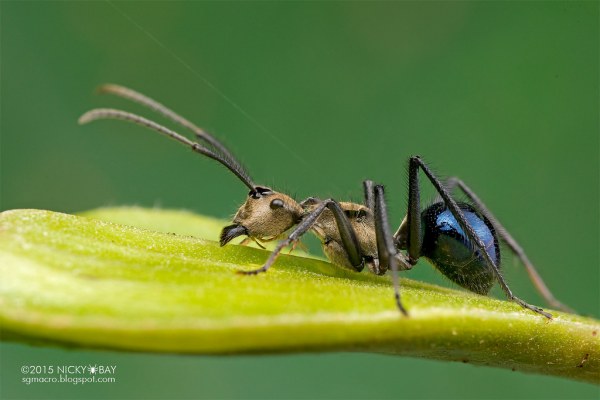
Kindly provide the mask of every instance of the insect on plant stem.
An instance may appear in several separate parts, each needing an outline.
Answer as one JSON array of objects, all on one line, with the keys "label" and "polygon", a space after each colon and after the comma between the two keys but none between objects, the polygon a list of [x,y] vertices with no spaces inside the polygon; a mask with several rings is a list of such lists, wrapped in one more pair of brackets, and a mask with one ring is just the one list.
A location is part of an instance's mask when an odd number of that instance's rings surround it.
[{"label": "insect on plant stem", "polygon": [[[202,129],[160,103],[134,90],[114,84],[100,86],[99,92],[118,96],[140,104],[171,120],[194,134],[196,142],[143,116],[116,109],[102,108],[89,111],[80,117],[79,123],[84,124],[101,119],[113,119],[129,121],[162,134],[221,164],[234,174],[249,190],[247,197],[236,213],[231,224],[223,228],[219,243],[224,246],[237,237],[246,236],[242,244],[254,241],[259,244],[283,237],[261,268],[237,272],[244,275],[254,275],[265,272],[274,264],[278,256],[285,247],[297,243],[306,232],[312,232],[320,239],[324,253],[334,265],[361,272],[366,266],[370,272],[379,275],[392,271],[396,307],[407,317],[408,313],[401,300],[398,272],[411,269],[422,256],[453,282],[475,293],[487,295],[495,283],[499,284],[508,299],[533,312],[551,319],[551,314],[516,297],[507,284],[501,271],[500,241],[505,242],[524,265],[535,287],[549,304],[564,311],[571,311],[554,297],[521,247],[473,191],[459,178],[451,178],[442,183],[420,157],[415,155],[408,160],[408,208],[406,216],[394,234],[390,228],[383,186],[369,180],[363,181],[364,203],[342,202],[330,198],[323,200],[313,197],[298,202],[288,195],[265,186],[256,185],[242,165],[222,143]],[[421,211],[419,173],[424,175],[439,195],[439,200]],[[451,194],[456,189],[462,191],[470,202],[457,202]]]}]

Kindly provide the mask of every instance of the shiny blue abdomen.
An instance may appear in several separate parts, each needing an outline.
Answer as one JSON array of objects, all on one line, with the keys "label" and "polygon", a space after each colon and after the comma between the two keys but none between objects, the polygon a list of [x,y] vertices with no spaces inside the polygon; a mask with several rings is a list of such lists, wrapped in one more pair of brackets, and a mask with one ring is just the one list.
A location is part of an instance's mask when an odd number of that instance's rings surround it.
[{"label": "shiny blue abdomen", "polygon": [[[432,205],[422,212],[422,232],[423,236],[422,255],[430,260],[433,265],[448,278],[459,285],[467,289],[480,294],[487,294],[493,285],[495,280],[492,267],[488,266],[479,251],[475,251],[459,224],[445,204],[440,202]],[[489,255],[496,265],[500,266],[500,253],[497,236],[489,220],[480,214],[470,205],[466,203],[458,203],[467,221],[484,244]]]}]

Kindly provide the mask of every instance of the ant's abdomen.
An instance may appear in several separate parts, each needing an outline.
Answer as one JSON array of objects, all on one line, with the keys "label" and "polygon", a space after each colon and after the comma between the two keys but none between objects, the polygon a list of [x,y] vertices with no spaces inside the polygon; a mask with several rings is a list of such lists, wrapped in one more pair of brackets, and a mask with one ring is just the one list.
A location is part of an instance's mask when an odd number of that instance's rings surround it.
[{"label": "ant's abdomen", "polygon": [[[492,268],[488,266],[479,251],[475,251],[459,224],[445,204],[440,202],[432,205],[422,212],[422,230],[423,238],[422,255],[430,260],[433,265],[448,278],[462,287],[479,294],[487,294],[493,285],[495,278]],[[458,203],[468,223],[479,237],[485,246],[488,253],[496,265],[500,266],[500,253],[497,236],[489,220],[480,214],[470,205],[466,203]]]}]

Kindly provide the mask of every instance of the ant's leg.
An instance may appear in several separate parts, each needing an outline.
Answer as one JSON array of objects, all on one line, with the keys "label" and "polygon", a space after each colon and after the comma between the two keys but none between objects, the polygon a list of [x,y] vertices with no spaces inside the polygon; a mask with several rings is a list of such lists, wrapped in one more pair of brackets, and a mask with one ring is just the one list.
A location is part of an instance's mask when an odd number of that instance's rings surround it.
[{"label": "ant's leg", "polygon": [[409,261],[412,265],[415,265],[421,253],[422,244],[421,223],[420,195],[418,169],[418,165],[414,164],[411,159],[409,163],[409,189],[408,208],[406,218],[406,222],[408,234],[407,239],[407,245]]},{"label": "ant's leg", "polygon": [[373,181],[369,180],[365,180],[364,182],[363,180],[364,201],[364,205],[369,209],[373,211],[375,206],[374,193],[374,185]]},{"label": "ant's leg", "polygon": [[510,234],[473,191],[460,179],[456,177],[451,177],[445,182],[445,186],[450,193],[457,186],[484,216],[488,219],[500,237],[508,246],[511,250],[521,261],[525,267],[531,280],[538,291],[549,305],[553,307],[564,311],[573,313],[574,311],[556,299],[550,291],[522,248],[518,243]]},{"label": "ant's leg", "polygon": [[[398,308],[405,316],[409,316],[406,310],[402,305],[400,295],[400,288],[398,274],[399,267],[398,265],[399,257],[403,255],[397,252],[393,242],[388,220],[388,216],[384,196],[384,189],[382,185],[377,185],[372,188],[374,206],[374,214],[377,246],[379,261],[382,264],[389,266],[392,271],[392,278],[394,287],[395,301]],[[406,261],[403,269],[408,269],[412,266]]]},{"label": "ant's leg", "polygon": [[304,217],[293,232],[285,239],[280,241],[264,265],[260,268],[254,270],[244,271],[237,271],[239,274],[252,275],[267,271],[277,258],[282,250],[293,242],[298,239],[311,228],[325,209],[327,208],[331,210],[335,218],[342,242],[344,248],[349,256],[349,260],[356,270],[361,270],[363,263],[358,240],[355,232],[350,222],[339,204],[334,199],[328,199],[321,202],[311,213]]},{"label": "ant's leg", "polygon": [[[420,223],[418,214],[413,214],[413,209],[419,210],[418,205],[411,204],[413,198],[410,194],[413,190],[417,192],[416,197],[418,201],[418,184],[417,175],[419,167],[423,171],[437,191],[471,242],[483,257],[485,261],[492,269],[500,286],[508,298],[525,308],[551,319],[552,315],[544,311],[539,307],[528,304],[514,295],[505,281],[500,271],[491,258],[484,245],[464,216],[458,205],[440,181],[436,178],[432,172],[419,156],[412,156],[409,161],[409,217],[409,253],[412,259],[411,249],[415,240],[410,236],[416,231],[420,236]],[[418,225],[418,229],[414,229],[413,225]],[[420,239],[418,241],[420,245]]]}]

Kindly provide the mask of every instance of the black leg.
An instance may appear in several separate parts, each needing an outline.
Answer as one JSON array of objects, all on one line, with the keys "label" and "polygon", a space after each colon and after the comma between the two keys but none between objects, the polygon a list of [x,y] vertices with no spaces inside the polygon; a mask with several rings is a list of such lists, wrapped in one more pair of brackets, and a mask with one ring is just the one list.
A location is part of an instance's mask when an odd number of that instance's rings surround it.
[{"label": "black leg", "polygon": [[342,244],[348,255],[350,262],[357,270],[361,270],[363,261],[358,240],[355,232],[350,222],[339,204],[334,199],[328,199],[321,202],[311,213],[304,217],[298,225],[286,239],[280,241],[264,265],[260,268],[253,270],[245,271],[241,270],[236,272],[241,274],[252,275],[267,271],[276,260],[282,250],[293,242],[298,239],[311,228],[325,209],[327,208],[331,210],[333,214],[342,240]]},{"label": "black leg", "polygon": [[373,181],[369,180],[365,180],[364,182],[363,180],[364,201],[364,205],[373,212],[375,206],[374,193],[374,185]]},{"label": "black leg", "polygon": [[[388,266],[392,271],[392,277],[396,304],[399,310],[407,317],[408,313],[401,303],[398,273],[399,268],[398,263],[398,256],[402,253],[398,253],[393,242],[393,237],[389,226],[388,217],[384,195],[384,188],[380,185],[376,185],[373,190],[374,192],[374,212],[376,236],[377,246],[380,265]],[[410,266],[407,262],[403,269],[408,269]]]},{"label": "black leg", "polygon": [[[484,245],[467,221],[455,200],[452,198],[447,190],[418,155],[410,158],[409,167],[409,211],[408,215],[409,227],[409,254],[412,262],[413,254],[410,253],[414,242],[420,243],[420,230],[419,215],[413,211],[419,211],[419,206],[411,203],[419,198],[418,178],[417,175],[419,167],[423,171],[437,191],[471,242],[481,254],[486,262],[491,268],[501,288],[509,299],[530,310],[551,319],[552,315],[544,311],[539,307],[528,304],[514,295],[505,281],[500,271],[491,258]],[[416,238],[412,235],[419,234]],[[416,194],[410,193],[416,190]],[[418,229],[413,226],[419,225]]]},{"label": "black leg", "polygon": [[419,187],[418,164],[413,163],[411,158],[409,165],[409,188],[408,211],[406,217],[407,221],[408,241],[407,245],[409,260],[413,266],[417,261],[420,256],[422,246],[421,223],[420,194]]},{"label": "black leg", "polygon": [[473,204],[492,224],[500,237],[507,245],[511,250],[521,261],[525,267],[531,280],[538,291],[549,305],[555,308],[568,312],[574,312],[573,310],[556,299],[550,291],[530,260],[528,258],[523,249],[485,205],[480,199],[463,181],[456,177],[451,177],[445,182],[445,186],[449,193],[458,187],[462,191]]}]

